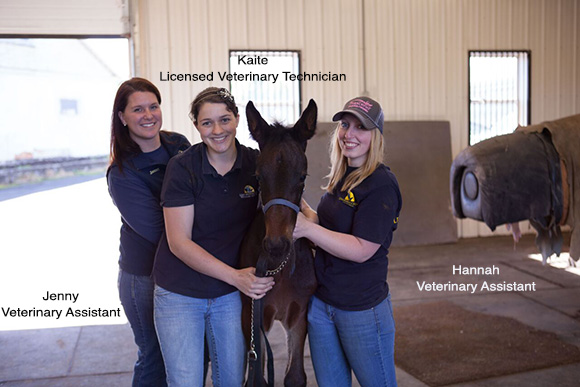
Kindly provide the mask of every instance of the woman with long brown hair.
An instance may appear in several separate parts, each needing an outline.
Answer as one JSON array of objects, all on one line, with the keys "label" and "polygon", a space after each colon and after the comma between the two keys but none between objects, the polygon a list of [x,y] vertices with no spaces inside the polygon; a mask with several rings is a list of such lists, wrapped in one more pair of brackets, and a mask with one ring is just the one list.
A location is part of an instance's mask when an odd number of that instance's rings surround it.
[{"label": "woman with long brown hair", "polygon": [[242,386],[244,377],[245,344],[241,326],[241,303],[240,292],[255,299],[262,298],[273,286],[273,277],[256,277],[254,267],[239,269],[239,256],[242,240],[255,216],[258,202],[258,184],[255,174],[258,151],[241,145],[235,138],[239,119],[238,109],[233,96],[225,88],[209,87],[198,94],[191,105],[190,117],[203,140],[172,160],[168,166],[161,196],[167,232],[160,242],[154,265],[155,293],[155,322],[166,366],[168,382],[171,386],[203,386],[204,368],[204,346],[206,342],[212,369],[213,386]]},{"label": "woman with long brown hair", "polygon": [[162,131],[161,95],[156,86],[146,79],[140,78],[133,78],[120,85],[114,101],[111,128],[111,161],[106,175],[110,194],[121,215],[119,274],[118,284],[121,303],[133,331],[135,342],[138,347],[138,358],[134,368],[133,386],[166,386],[165,368],[154,326],[153,311],[153,299],[154,285],[151,275],[156,248],[164,230],[164,222],[162,209],[160,205],[160,194],[166,166],[171,157],[189,148],[190,142],[181,134]]}]

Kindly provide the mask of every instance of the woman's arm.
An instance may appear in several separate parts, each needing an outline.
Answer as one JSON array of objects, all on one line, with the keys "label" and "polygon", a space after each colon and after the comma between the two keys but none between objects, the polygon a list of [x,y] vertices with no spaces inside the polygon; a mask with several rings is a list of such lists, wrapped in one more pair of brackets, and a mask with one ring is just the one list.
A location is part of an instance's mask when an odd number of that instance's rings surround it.
[{"label": "woman's arm", "polygon": [[165,224],[169,246],[172,253],[193,269],[199,272],[227,283],[235,287],[248,296],[254,299],[260,299],[273,287],[274,282],[272,277],[255,277],[255,268],[235,269],[216,258],[196,243],[191,240],[191,235],[194,219],[194,205],[179,207],[164,207]]},{"label": "woman's arm", "polygon": [[373,256],[375,252],[379,249],[380,245],[349,234],[341,233],[329,230],[312,221],[302,213],[299,213],[294,231],[294,238],[298,238],[305,237],[309,239],[319,247],[331,254],[339,258],[346,260],[360,263],[364,262]]},{"label": "woman's arm", "polygon": [[157,245],[164,229],[162,209],[159,204],[159,199],[155,197],[148,186],[131,170],[127,168],[124,175],[121,175],[115,166],[107,176],[109,192],[115,205],[119,211],[123,219],[133,231],[153,244]]}]

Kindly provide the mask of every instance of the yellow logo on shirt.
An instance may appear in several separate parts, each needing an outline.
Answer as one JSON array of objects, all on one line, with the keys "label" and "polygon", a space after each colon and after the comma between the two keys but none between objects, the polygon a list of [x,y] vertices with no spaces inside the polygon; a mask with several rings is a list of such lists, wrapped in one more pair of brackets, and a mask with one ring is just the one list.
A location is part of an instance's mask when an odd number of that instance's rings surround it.
[{"label": "yellow logo on shirt", "polygon": [[357,204],[354,195],[351,191],[349,191],[344,198],[340,198],[339,200],[345,204],[351,207],[355,207]]},{"label": "yellow logo on shirt", "polygon": [[256,192],[254,188],[250,185],[246,185],[244,188],[244,192],[239,194],[240,197],[243,198],[249,198],[254,197],[256,196]]}]

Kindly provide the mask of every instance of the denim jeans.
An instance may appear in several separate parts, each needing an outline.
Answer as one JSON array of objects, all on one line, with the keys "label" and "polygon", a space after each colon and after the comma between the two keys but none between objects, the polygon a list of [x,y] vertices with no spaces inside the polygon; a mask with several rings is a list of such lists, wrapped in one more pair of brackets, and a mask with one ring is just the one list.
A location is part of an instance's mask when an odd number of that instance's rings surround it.
[{"label": "denim jeans", "polygon": [[314,296],[310,299],[308,314],[308,333],[310,348],[316,379],[320,387],[339,387],[352,385],[351,369],[362,387],[389,386],[396,386],[394,359],[394,344],[395,328],[391,304],[390,295],[376,307],[361,311],[347,311],[334,308]]},{"label": "denim jeans", "polygon": [[168,386],[173,387],[192,386],[197,387],[204,386],[204,339],[206,340],[212,369],[212,378],[213,386],[220,387],[242,386],[244,378],[246,349],[241,324],[241,299],[238,291],[213,299],[200,299],[177,294],[156,285],[155,290],[155,323],[166,367]]},{"label": "denim jeans", "polygon": [[135,342],[138,348],[138,359],[134,367],[132,386],[136,387],[147,386],[157,387],[166,385],[166,377],[164,364],[154,325],[154,307],[153,303],[154,289],[154,284],[151,278],[147,276],[138,276],[119,270],[118,285],[120,300],[133,332]]}]

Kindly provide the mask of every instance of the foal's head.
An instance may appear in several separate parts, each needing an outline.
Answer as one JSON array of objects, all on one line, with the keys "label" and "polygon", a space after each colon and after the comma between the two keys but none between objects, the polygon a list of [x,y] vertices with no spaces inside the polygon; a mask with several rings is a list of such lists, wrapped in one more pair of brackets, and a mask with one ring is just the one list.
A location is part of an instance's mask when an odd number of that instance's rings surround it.
[{"label": "foal's head", "polygon": [[250,100],[247,106],[246,113],[250,132],[259,145],[261,153],[257,161],[256,173],[260,186],[260,193],[265,217],[266,235],[263,241],[263,250],[267,262],[260,262],[269,270],[277,268],[292,251],[293,239],[292,235],[307,174],[307,159],[305,153],[307,141],[315,134],[317,115],[317,105],[311,100],[300,118],[293,127],[285,127],[277,123],[270,125],[263,119]]}]

